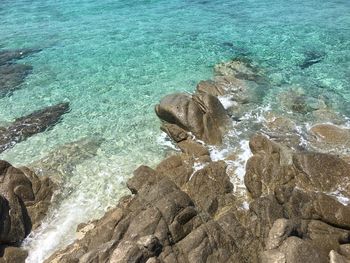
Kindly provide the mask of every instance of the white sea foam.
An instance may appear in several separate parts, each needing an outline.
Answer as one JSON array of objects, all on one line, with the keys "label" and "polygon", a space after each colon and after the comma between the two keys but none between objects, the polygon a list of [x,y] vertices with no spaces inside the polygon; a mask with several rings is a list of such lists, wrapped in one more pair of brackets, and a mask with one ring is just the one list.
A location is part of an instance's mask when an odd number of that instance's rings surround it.
[{"label": "white sea foam", "polygon": [[233,97],[228,95],[223,95],[225,96],[218,96],[218,98],[221,103],[225,109],[228,109],[236,104],[236,103],[233,99]]},{"label": "white sea foam", "polygon": [[248,160],[252,155],[252,154],[249,147],[249,141],[247,140],[244,140],[240,141],[240,147],[241,151],[235,161],[233,161],[233,166],[235,166],[236,167],[235,174],[239,179],[242,183],[244,180],[244,178],[246,170],[246,164]]},{"label": "white sea foam", "polygon": [[190,180],[191,180],[195,173],[200,170],[206,167],[207,163],[195,162],[193,165],[193,171],[189,179]]},{"label": "white sea foam", "polygon": [[178,150],[178,149],[172,141],[165,132],[161,132],[161,134],[157,137],[157,141],[156,139],[158,145],[164,146],[168,148],[170,148],[174,150]]}]

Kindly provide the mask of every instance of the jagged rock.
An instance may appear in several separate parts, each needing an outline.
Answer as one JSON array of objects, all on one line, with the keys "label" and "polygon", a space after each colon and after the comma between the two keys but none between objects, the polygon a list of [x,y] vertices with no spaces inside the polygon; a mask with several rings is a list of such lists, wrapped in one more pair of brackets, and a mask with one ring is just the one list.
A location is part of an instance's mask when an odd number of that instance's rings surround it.
[{"label": "jagged rock", "polygon": [[296,263],[302,262],[307,263],[311,263],[315,262],[324,263],[328,262],[328,257],[323,255],[313,244],[300,238],[294,236],[290,236],[292,237],[287,238],[280,247],[279,251],[283,253],[285,257],[285,262]]},{"label": "jagged rock", "polygon": [[198,214],[198,209],[191,198],[166,176],[159,173],[145,166],[141,166],[134,172],[134,176],[128,181],[128,187],[134,195],[124,198],[115,209],[110,210],[104,217],[91,223],[92,226],[85,226],[88,230],[83,236],[65,249],[52,255],[46,262],[89,262],[93,261],[128,262],[240,262],[240,254],[232,237],[226,233],[218,223],[205,213]]},{"label": "jagged rock", "polygon": [[350,260],[336,252],[337,251],[332,250],[329,255],[330,261],[328,262],[333,263],[350,263]]},{"label": "jagged rock", "polygon": [[177,143],[187,139],[189,136],[188,132],[178,126],[179,125],[167,123],[163,123],[161,127],[162,132],[163,131],[172,139]]},{"label": "jagged rock", "polygon": [[333,152],[336,154],[350,154],[350,129],[342,128],[341,127],[329,124],[317,124],[310,128],[310,132],[314,137],[310,139],[310,142],[313,147],[321,151],[326,152]]},{"label": "jagged rock", "polygon": [[339,251],[341,255],[345,256],[346,258],[350,259],[350,244],[344,244],[340,245]]},{"label": "jagged rock", "polygon": [[26,168],[18,169],[12,166],[8,163],[4,161],[0,161],[0,178],[1,218],[1,222],[0,243],[8,245],[16,245],[20,243],[32,229],[39,225],[39,220],[41,220],[45,214],[48,208],[53,192],[54,187],[47,177],[40,179],[33,173]]},{"label": "jagged rock", "polygon": [[69,103],[60,103],[34,112],[26,116],[18,118],[9,126],[4,128],[0,130],[0,153],[8,149],[13,147],[16,143],[20,142],[37,133],[42,132],[54,126],[61,119],[62,115],[69,111]]},{"label": "jagged rock", "polygon": [[317,191],[330,192],[337,191],[340,185],[344,192],[349,196],[350,190],[350,185],[346,183],[350,178],[350,165],[343,160],[333,155],[318,153],[306,153],[300,152],[294,153],[280,145],[269,140],[268,138],[261,135],[257,135],[252,138],[250,142],[250,148],[254,155],[248,160],[246,170],[245,183],[253,198],[260,197],[263,193],[268,194],[272,192],[279,186],[296,186],[307,191]]},{"label": "jagged rock", "polygon": [[194,200],[197,207],[213,216],[218,210],[231,202],[232,202],[233,195],[225,196],[233,191],[233,186],[228,177],[226,173],[227,164],[222,161],[220,162],[211,162],[203,168],[193,174],[191,178],[184,186],[185,191],[188,193],[192,200]]},{"label": "jagged rock", "polygon": [[34,196],[34,200],[25,201],[24,203],[26,207],[28,215],[31,221],[32,229],[33,230],[40,226],[43,219],[46,215],[50,205],[55,189],[56,191],[56,186],[49,177],[45,176],[38,177],[33,171],[26,167],[20,167],[19,169],[23,172],[30,181],[32,189]]},{"label": "jagged rock", "polygon": [[169,95],[163,98],[160,103],[156,107],[156,113],[160,119],[171,124],[175,124],[186,131],[191,132],[199,139],[210,144],[221,144],[223,134],[228,124],[229,118],[225,110],[219,100],[214,96],[204,93],[195,94],[191,96],[183,93]]},{"label": "jagged rock", "polygon": [[1,178],[0,185],[1,207],[1,223],[2,227],[0,235],[0,244],[16,244],[22,241],[31,229],[31,222],[24,205],[24,201],[30,201],[35,199],[30,180],[19,170],[15,168],[5,161],[0,161],[0,172]]},{"label": "jagged rock", "polygon": [[350,178],[350,165],[343,160],[333,155],[318,153],[296,153],[293,157],[293,162],[298,171],[296,177],[297,183],[296,181],[297,186],[303,189],[326,192],[330,192],[338,190],[339,186],[346,192],[350,195],[350,185],[346,183]]}]

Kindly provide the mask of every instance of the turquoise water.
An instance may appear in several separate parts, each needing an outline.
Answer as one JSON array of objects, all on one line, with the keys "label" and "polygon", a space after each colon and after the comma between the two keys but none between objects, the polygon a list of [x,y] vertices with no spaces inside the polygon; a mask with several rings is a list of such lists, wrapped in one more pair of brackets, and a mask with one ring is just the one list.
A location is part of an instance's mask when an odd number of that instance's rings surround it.
[{"label": "turquoise water", "polygon": [[[154,106],[163,95],[176,91],[193,91],[198,80],[212,78],[212,68],[216,63],[238,56],[247,57],[263,70],[270,80],[262,99],[262,107],[269,105],[279,109],[277,98],[281,92],[294,88],[314,98],[322,96],[330,108],[344,117],[350,117],[350,1],[346,0],[294,0],[250,0],[246,1],[224,0],[177,0],[171,1],[155,0],[107,1],[44,0],[22,1],[1,0],[0,5],[0,48],[43,48],[41,52],[21,60],[33,66],[33,72],[12,96],[0,98],[0,123],[6,123],[30,112],[61,101],[69,101],[72,109],[55,128],[32,137],[0,155],[0,159],[5,159],[17,165],[25,165],[41,158],[62,145],[86,137],[96,137],[105,139],[94,157],[76,166],[63,182],[61,199],[53,208],[43,226],[26,242],[32,251],[28,262],[39,262],[57,248],[72,241],[77,224],[100,215],[124,193],[126,180],[137,166],[144,163],[153,166],[160,160],[168,149],[159,142],[159,123],[153,111]],[[304,69],[299,66],[310,53],[322,54],[324,60]]]}]

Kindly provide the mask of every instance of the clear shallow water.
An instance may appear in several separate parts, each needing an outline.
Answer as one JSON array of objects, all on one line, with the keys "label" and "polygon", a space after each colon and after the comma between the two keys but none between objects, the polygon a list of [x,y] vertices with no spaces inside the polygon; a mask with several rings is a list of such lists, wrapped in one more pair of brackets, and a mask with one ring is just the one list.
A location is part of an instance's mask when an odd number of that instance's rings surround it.
[{"label": "clear shallow water", "polygon": [[[0,98],[0,122],[10,122],[15,118],[57,102],[66,101],[71,102],[71,110],[54,129],[37,135],[1,154],[0,158],[18,165],[26,164],[44,157],[47,153],[66,143],[92,136],[102,137],[104,141],[95,157],[78,165],[65,181],[61,201],[54,206],[42,229],[29,240],[28,244],[31,248],[30,262],[39,262],[57,248],[65,245],[74,238],[74,231],[77,224],[100,215],[124,193],[126,179],[139,164],[155,165],[161,159],[166,148],[156,142],[160,134],[158,121],[152,109],[163,95],[176,91],[192,91],[199,80],[212,77],[212,65],[236,56],[246,56],[263,69],[271,81],[262,100],[262,106],[279,107],[276,99],[280,93],[292,87],[296,87],[312,97],[324,96],[331,108],[349,118],[350,112],[350,2],[346,0],[334,1],[306,0],[302,1],[266,0],[234,1],[230,0],[212,1],[201,0],[147,1],[52,1],[2,1],[0,3],[0,47],[5,49],[29,47],[44,48],[41,52],[22,60],[34,67],[33,73],[11,97]],[[309,52],[317,52],[325,55],[321,62],[304,69],[299,66]],[[258,117],[259,113],[250,115],[253,121]]]}]

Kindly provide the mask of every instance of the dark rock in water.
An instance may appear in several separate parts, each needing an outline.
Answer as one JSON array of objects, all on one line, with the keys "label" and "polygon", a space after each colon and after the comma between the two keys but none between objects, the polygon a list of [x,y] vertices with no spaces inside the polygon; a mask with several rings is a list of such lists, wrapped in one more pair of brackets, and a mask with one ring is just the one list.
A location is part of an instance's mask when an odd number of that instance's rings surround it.
[{"label": "dark rock in water", "polygon": [[41,49],[20,49],[16,50],[4,50],[0,51],[0,65],[2,65],[6,63],[13,62],[14,60],[18,60],[30,55],[41,51]]},{"label": "dark rock in water", "polygon": [[24,80],[28,74],[32,72],[32,66],[28,65],[19,64],[15,63],[15,61],[23,58],[37,52],[42,51],[39,49],[23,49],[21,50],[6,50],[0,51],[0,97],[3,96],[8,95],[17,88],[20,84],[24,82]]},{"label": "dark rock in water", "polygon": [[56,105],[45,108],[34,112],[26,116],[16,119],[9,127],[1,128],[0,131],[0,153],[8,149],[13,147],[16,143],[20,142],[37,133],[42,132],[52,127],[61,119],[62,115],[69,111],[69,103],[61,103]]},{"label": "dark rock in water", "polygon": [[23,82],[27,75],[31,73],[32,69],[32,66],[20,64],[3,64],[5,65],[0,65],[0,97],[6,95],[10,94],[13,91]]},{"label": "dark rock in water", "polygon": [[305,58],[303,62],[299,65],[301,69],[305,69],[315,64],[320,62],[324,59],[326,54],[324,52],[314,51],[307,51],[309,52],[305,52]]}]

